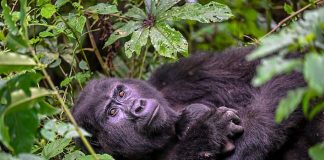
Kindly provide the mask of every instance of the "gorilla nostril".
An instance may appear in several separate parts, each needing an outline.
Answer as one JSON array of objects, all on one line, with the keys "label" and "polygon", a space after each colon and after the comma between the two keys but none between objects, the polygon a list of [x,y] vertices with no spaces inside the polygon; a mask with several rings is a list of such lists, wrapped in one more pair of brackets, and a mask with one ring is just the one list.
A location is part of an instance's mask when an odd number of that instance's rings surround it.
[{"label": "gorilla nostril", "polygon": [[141,112],[144,108],[141,106],[140,106],[135,109],[135,113],[137,113]]}]

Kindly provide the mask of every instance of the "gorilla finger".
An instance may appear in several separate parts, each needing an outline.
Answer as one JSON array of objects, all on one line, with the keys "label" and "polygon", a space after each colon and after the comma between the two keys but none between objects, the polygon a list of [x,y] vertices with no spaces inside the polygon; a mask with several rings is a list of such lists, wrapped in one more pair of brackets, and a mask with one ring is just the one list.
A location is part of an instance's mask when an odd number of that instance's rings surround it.
[{"label": "gorilla finger", "polygon": [[244,128],[242,126],[234,124],[235,123],[230,123],[228,127],[229,131],[228,136],[229,137],[231,138],[241,134],[244,132]]},{"label": "gorilla finger", "polygon": [[238,116],[238,115],[231,111],[227,111],[226,113],[225,111],[224,118],[225,121],[230,121],[236,124],[240,124],[241,122],[241,120]]},{"label": "gorilla finger", "polygon": [[234,112],[236,115],[238,113],[237,110],[225,107],[226,106],[222,106],[217,109],[217,110],[221,112],[222,113],[229,111]]}]

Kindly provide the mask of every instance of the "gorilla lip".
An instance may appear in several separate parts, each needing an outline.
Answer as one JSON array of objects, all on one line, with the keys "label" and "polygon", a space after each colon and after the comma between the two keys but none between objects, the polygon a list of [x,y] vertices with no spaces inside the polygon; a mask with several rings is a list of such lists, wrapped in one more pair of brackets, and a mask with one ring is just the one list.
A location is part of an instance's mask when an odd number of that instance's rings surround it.
[{"label": "gorilla lip", "polygon": [[159,105],[157,105],[154,110],[152,114],[148,123],[147,122],[148,127],[152,122],[153,120],[156,116],[159,110]]}]

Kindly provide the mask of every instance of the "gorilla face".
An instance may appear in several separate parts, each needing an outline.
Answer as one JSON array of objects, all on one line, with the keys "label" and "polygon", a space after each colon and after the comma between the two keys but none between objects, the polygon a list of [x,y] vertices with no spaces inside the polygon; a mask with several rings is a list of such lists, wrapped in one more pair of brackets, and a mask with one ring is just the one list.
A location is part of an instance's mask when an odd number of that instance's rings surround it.
[{"label": "gorilla face", "polygon": [[90,81],[80,95],[75,105],[72,110],[73,115],[79,125],[89,131],[92,135],[90,142],[97,151],[109,153],[116,157],[122,157],[134,159],[139,158],[143,155],[164,147],[169,140],[175,135],[175,123],[178,118],[178,114],[170,108],[168,103],[159,92],[144,82],[136,80],[104,79]]}]

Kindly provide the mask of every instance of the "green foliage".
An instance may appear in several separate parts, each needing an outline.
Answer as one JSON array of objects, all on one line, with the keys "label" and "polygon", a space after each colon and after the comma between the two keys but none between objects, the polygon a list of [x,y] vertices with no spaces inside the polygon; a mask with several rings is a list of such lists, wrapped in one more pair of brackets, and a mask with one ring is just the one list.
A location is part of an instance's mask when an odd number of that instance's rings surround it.
[{"label": "green foliage", "polygon": [[324,159],[324,144],[323,142],[314,146],[309,149],[309,154],[312,159],[313,160],[320,160]]},{"label": "green foliage", "polygon": [[49,159],[56,156],[61,153],[63,152],[64,148],[70,144],[71,140],[72,139],[58,139],[50,143],[45,146],[42,152],[42,156],[47,159]]}]

